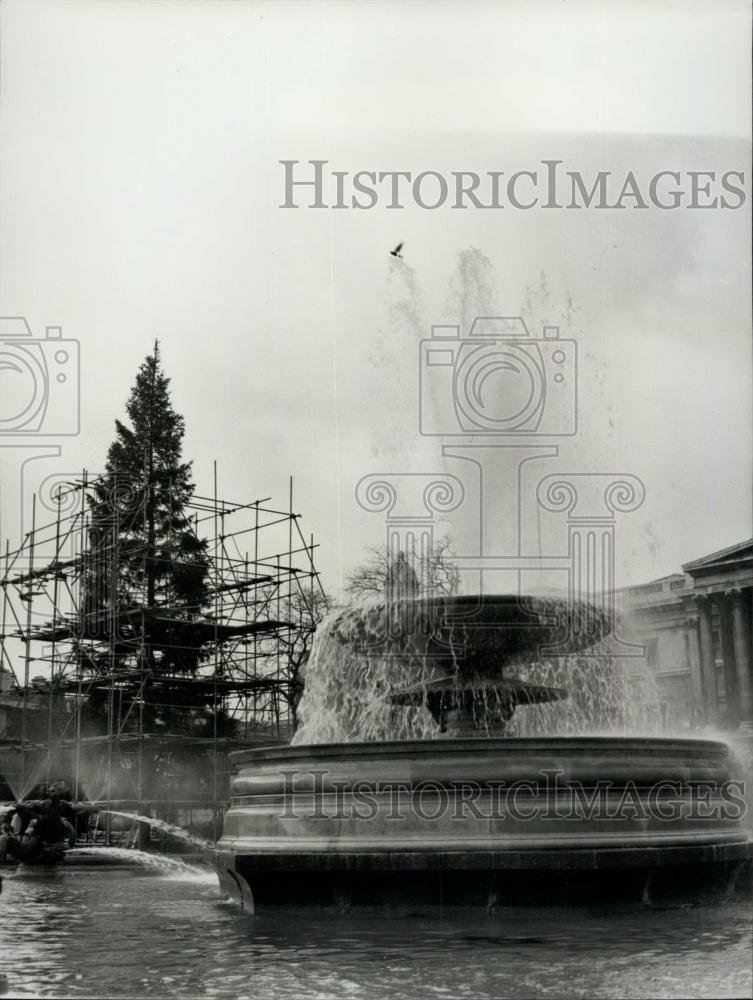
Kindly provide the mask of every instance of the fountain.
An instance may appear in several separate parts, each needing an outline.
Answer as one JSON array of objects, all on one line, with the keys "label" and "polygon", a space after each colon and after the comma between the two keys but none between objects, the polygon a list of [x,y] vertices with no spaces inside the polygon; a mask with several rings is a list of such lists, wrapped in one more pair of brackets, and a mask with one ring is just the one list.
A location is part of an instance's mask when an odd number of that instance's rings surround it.
[{"label": "fountain", "polygon": [[78,864],[106,864],[130,858],[137,864],[147,852],[135,849],[135,845],[127,848],[99,844],[76,847],[76,827],[78,819],[86,819],[94,814],[124,818],[138,825],[139,829],[153,827],[180,841],[201,857],[208,855],[214,847],[209,841],[181,827],[159,818],[107,807],[109,803],[78,802],[62,798],[59,792],[53,792],[52,798],[45,800],[23,800],[13,803],[0,804],[0,866],[15,866],[20,863],[29,866],[54,867],[73,857]]},{"label": "fountain", "polygon": [[568,690],[529,680],[526,669],[548,657],[583,656],[608,639],[613,624],[607,611],[585,602],[488,595],[386,600],[339,612],[320,631],[306,671],[306,691],[301,706],[302,725],[292,745],[232,753],[231,804],[214,857],[222,888],[248,910],[279,904],[409,908],[457,905],[493,909],[504,904],[632,899],[643,902],[677,894],[729,890],[750,867],[751,843],[741,824],[744,805],[727,744],[711,740],[620,736],[508,736],[512,715],[528,706],[567,699]]},{"label": "fountain", "polygon": [[46,867],[55,867],[63,861],[66,853],[76,842],[76,827],[78,821],[96,811],[95,807],[83,802],[71,802],[64,797],[62,786],[52,784],[47,799],[25,799],[12,803],[7,803],[0,811],[0,865],[14,865],[19,864]]}]

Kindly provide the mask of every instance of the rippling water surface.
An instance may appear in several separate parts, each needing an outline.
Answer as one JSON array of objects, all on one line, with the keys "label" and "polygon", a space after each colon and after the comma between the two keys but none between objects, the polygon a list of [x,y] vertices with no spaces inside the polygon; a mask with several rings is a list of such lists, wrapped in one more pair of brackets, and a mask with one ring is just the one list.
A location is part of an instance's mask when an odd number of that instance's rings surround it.
[{"label": "rippling water surface", "polygon": [[60,997],[291,998],[404,998],[673,997],[749,997],[753,994],[751,917],[749,902],[736,900],[723,905],[661,910],[523,911],[492,917],[399,918],[305,913],[248,917],[220,898],[215,875],[194,869],[161,874],[156,870],[71,867],[54,872],[5,874],[0,927],[0,993],[12,997]]}]

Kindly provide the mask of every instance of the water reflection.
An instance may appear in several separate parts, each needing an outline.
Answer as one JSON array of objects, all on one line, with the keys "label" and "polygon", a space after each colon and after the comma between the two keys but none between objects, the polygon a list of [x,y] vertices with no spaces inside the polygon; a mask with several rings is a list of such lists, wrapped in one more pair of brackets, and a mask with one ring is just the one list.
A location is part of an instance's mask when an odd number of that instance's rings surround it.
[{"label": "water reflection", "polygon": [[5,979],[0,978],[0,993],[15,997],[103,997],[312,998],[521,997],[748,997],[753,990],[751,970],[751,915],[745,902],[670,910],[520,910],[491,917],[394,917],[279,913],[252,919],[219,898],[215,877],[208,871],[188,870],[161,876],[152,871],[83,869],[6,876],[2,898],[4,919],[0,923],[0,951]]}]

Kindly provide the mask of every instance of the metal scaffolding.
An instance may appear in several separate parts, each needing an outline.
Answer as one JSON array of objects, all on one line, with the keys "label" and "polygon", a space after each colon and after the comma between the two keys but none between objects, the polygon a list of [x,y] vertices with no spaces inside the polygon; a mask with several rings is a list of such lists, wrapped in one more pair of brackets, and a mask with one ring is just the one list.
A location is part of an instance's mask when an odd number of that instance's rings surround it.
[{"label": "metal scaffolding", "polygon": [[[182,512],[206,552],[206,600],[201,608],[148,599],[142,582],[126,606],[112,598],[92,607],[90,599],[97,488],[104,480],[85,475],[57,491],[55,517],[39,525],[37,497],[32,500],[31,527],[16,550],[6,544],[1,571],[2,602],[0,635],[0,769],[7,786],[4,797],[19,798],[49,780],[64,780],[88,799],[161,812],[192,807],[222,811],[226,797],[226,753],[233,749],[286,740],[291,735],[298,684],[293,653],[309,642],[318,621],[316,610],[323,593],[315,566],[313,537],[305,538],[293,506],[292,478],[287,511],[274,508],[268,498],[242,504],[217,497],[215,469],[213,497],[195,494]],[[134,561],[134,541],[115,529],[107,546],[107,564],[115,592],[123,564],[122,546],[128,546],[128,560]],[[193,657],[191,670],[169,666],[183,653]],[[155,555],[142,543],[144,561]]]}]

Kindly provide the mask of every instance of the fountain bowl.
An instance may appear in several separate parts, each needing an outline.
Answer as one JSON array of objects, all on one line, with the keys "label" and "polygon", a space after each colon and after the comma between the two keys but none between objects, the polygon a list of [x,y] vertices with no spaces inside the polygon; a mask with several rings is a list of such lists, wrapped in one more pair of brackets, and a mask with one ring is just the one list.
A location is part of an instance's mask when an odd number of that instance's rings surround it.
[{"label": "fountain bowl", "polygon": [[[604,638],[613,627],[613,615],[606,609],[586,601],[521,594],[470,594],[388,599],[349,606],[330,617],[317,636],[316,651],[305,670],[307,693],[312,681],[330,688],[330,696],[337,701],[342,685],[349,689],[348,705],[357,705],[365,693],[358,688],[364,677],[380,672],[385,700],[395,706],[426,706],[440,733],[458,737],[467,735],[502,736],[516,707],[567,698],[567,690],[530,683],[518,675],[520,668],[552,658],[582,653]],[[305,723],[296,740],[320,742],[315,712],[313,733],[306,723],[306,694],[300,710]],[[343,736],[358,738],[361,734],[347,721]],[[346,651],[345,664],[340,651]]]},{"label": "fountain bowl", "polygon": [[381,653],[411,661],[419,658],[446,672],[448,664],[461,674],[496,674],[500,668],[517,659],[538,659],[543,656],[573,654],[585,650],[608,634],[613,626],[613,615],[605,608],[585,601],[525,594],[483,594],[479,595],[438,595],[348,607],[329,620],[328,639],[349,646],[366,655]]}]

